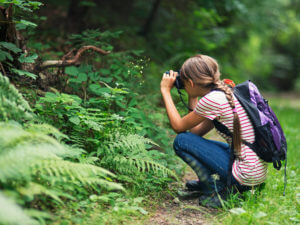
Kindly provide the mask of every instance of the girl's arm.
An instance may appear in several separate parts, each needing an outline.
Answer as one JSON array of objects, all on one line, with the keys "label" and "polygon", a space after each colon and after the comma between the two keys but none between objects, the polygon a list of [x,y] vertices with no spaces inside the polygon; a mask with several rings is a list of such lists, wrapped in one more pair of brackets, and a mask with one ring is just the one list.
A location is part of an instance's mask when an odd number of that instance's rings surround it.
[{"label": "girl's arm", "polygon": [[214,128],[214,126],[213,122],[209,119],[206,118],[205,120],[200,123],[200,124],[196,126],[191,129],[190,128],[190,132],[196,134],[200,136],[204,136],[206,134],[212,129]]},{"label": "girl's arm", "polygon": [[[207,133],[212,129],[213,129],[214,125],[213,125],[212,121],[206,118],[206,119],[201,122],[201,123],[190,129],[190,132],[196,134],[200,136],[203,136]],[[188,102],[189,108],[194,109],[195,109],[198,102],[198,98],[197,97],[193,97],[189,96],[189,100]]]},{"label": "girl's arm", "polygon": [[170,92],[175,82],[177,73],[173,73],[172,69],[169,74],[171,75],[164,74],[161,83],[161,91],[165,105],[167,113],[172,129],[177,133],[183,132],[188,130],[194,127],[199,124],[206,119],[206,118],[199,115],[194,112],[191,112],[182,118],[181,117],[178,112],[173,101],[172,97]]},{"label": "girl's arm", "polygon": [[161,91],[162,94],[166,109],[167,113],[172,129],[177,133],[183,132],[188,130],[194,127],[206,119],[203,117],[199,115],[194,112],[191,112],[182,118],[181,117],[176,108],[173,101],[171,96],[170,91],[165,91]]}]

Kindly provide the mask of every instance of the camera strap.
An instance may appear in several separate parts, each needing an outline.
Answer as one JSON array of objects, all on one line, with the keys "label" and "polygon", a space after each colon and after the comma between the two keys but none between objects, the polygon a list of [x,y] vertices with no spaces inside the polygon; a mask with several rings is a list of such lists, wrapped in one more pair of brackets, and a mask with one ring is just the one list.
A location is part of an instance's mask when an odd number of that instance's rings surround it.
[{"label": "camera strap", "polygon": [[179,94],[181,100],[184,105],[189,111],[193,111],[194,110],[188,107],[188,106],[184,101],[182,97],[182,93],[181,93],[180,89],[177,88],[177,90]]}]

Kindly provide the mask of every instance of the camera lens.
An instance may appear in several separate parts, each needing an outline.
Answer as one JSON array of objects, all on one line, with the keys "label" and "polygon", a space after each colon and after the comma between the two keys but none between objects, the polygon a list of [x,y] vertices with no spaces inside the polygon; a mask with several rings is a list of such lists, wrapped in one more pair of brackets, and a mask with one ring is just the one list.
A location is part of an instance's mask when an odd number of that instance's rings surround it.
[{"label": "camera lens", "polygon": [[175,85],[177,89],[184,89],[184,84],[181,78],[180,77],[179,73],[176,78]]}]

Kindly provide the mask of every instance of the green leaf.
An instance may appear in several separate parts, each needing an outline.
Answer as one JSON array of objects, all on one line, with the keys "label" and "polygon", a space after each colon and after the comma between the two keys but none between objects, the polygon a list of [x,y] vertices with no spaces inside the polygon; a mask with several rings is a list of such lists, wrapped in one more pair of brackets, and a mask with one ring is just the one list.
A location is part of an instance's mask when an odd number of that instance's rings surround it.
[{"label": "green leaf", "polygon": [[34,9],[38,9],[39,7],[43,5],[43,3],[36,1],[29,1],[29,3]]},{"label": "green leaf", "polygon": [[76,76],[79,72],[77,67],[73,66],[69,66],[71,67],[66,67],[65,72],[67,74]]},{"label": "green leaf", "polygon": [[240,214],[242,214],[246,212],[243,208],[233,208],[229,210],[231,213],[239,215]]},{"label": "green leaf", "polygon": [[30,56],[25,57],[25,53],[23,54],[18,58],[19,62],[24,63],[33,63],[36,61],[34,60],[38,58],[38,55],[36,54],[34,54]]},{"label": "green leaf", "polygon": [[18,53],[23,51],[14,44],[9,42],[0,42],[0,46],[1,46],[15,53]]},{"label": "green leaf", "polygon": [[75,78],[71,78],[70,77],[69,82],[74,83],[79,83],[81,82],[77,82],[79,81]]},{"label": "green leaf", "polygon": [[106,75],[110,74],[110,70],[106,69],[100,69],[100,73],[104,75]]},{"label": "green leaf", "polygon": [[2,61],[6,61],[4,60],[9,59],[11,61],[13,61],[13,58],[8,52],[0,50],[0,63]]},{"label": "green leaf", "polygon": [[116,101],[116,104],[121,108],[125,109],[126,107],[127,106],[120,101]]},{"label": "green leaf", "polygon": [[98,72],[90,72],[88,73],[88,77],[89,77],[91,81],[97,81],[101,78],[100,77]]},{"label": "green leaf", "polygon": [[70,118],[69,117],[69,121],[77,125],[81,124],[80,123],[80,121],[79,117],[75,116],[74,116]]},{"label": "green leaf", "polygon": [[38,25],[34,23],[26,20],[20,20],[19,22],[24,25],[27,26],[35,27]]},{"label": "green leaf", "polygon": [[84,73],[79,73],[78,76],[77,80],[78,78],[78,82],[83,82],[87,81],[87,75]]},{"label": "green leaf", "polygon": [[132,107],[137,105],[137,100],[134,98],[129,102],[128,107]]},{"label": "green leaf", "polygon": [[127,94],[130,92],[128,92],[124,89],[118,88],[114,88],[112,89],[113,93],[120,94]]},{"label": "green leaf", "polygon": [[52,103],[57,102],[57,101],[59,97],[55,94],[51,92],[47,92],[45,95],[45,100],[48,102]]},{"label": "green leaf", "polygon": [[109,83],[114,79],[111,77],[101,77],[100,80],[107,83]]},{"label": "green leaf", "polygon": [[131,51],[134,55],[139,56],[145,51],[143,50],[133,50]]},{"label": "green leaf", "polygon": [[255,219],[256,218],[259,218],[267,216],[267,214],[263,212],[260,211],[254,214]]},{"label": "green leaf", "polygon": [[11,71],[21,76],[23,76],[24,75],[34,79],[36,79],[37,75],[34,74],[27,71],[15,69],[16,68],[12,68]]},{"label": "green leaf", "polygon": [[96,84],[91,84],[90,86],[89,84],[89,89],[96,94],[101,95],[105,93],[111,93],[111,90],[108,88],[102,88],[100,85]]}]

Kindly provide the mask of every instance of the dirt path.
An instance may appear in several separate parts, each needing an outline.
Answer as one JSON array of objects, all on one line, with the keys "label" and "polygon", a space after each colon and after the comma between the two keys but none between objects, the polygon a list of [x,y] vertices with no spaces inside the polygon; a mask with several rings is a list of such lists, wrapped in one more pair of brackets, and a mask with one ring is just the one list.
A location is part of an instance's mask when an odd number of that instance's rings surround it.
[{"label": "dirt path", "polygon": [[[210,209],[199,206],[198,202],[198,198],[190,200],[180,200],[177,198],[165,201],[156,211],[149,220],[143,224],[156,225],[207,225],[212,224],[213,215],[214,215],[219,211],[212,209]],[[193,171],[188,167],[186,173],[183,179],[183,184],[188,180],[196,180],[197,178]]]},{"label": "dirt path", "polygon": [[[215,216],[219,210],[210,208],[206,208],[198,205],[198,198],[190,200],[180,200],[176,197],[175,199],[167,200],[159,207],[149,220],[142,224],[157,225],[208,225],[213,224],[214,220],[216,223]],[[188,165],[185,174],[182,181],[183,187],[187,180],[198,180],[196,175]],[[217,133],[213,130],[206,135],[205,138],[212,139],[219,141],[225,141],[221,137],[217,135]]]}]

